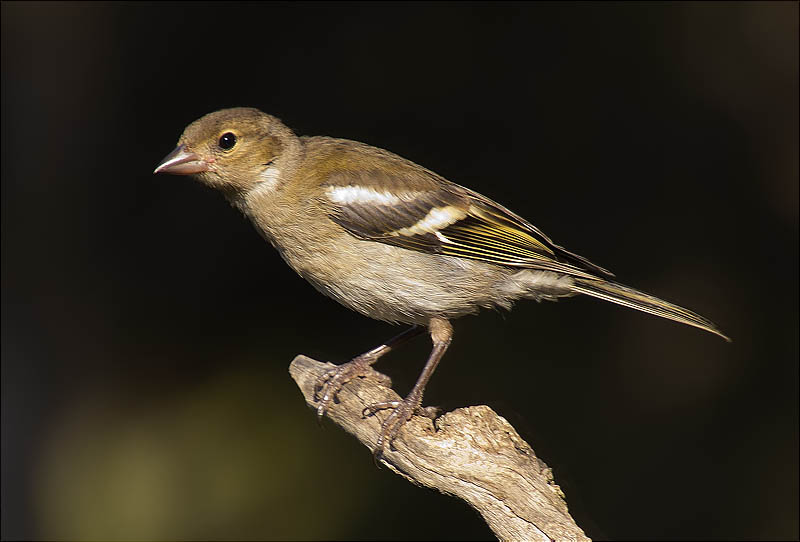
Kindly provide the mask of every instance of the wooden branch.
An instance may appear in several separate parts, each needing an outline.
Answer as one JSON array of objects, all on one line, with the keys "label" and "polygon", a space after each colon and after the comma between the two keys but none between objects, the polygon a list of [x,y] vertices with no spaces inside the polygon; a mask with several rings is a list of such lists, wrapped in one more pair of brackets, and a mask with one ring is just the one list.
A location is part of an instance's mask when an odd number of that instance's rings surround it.
[{"label": "wooden branch", "polygon": [[[440,416],[434,423],[429,418],[414,416],[400,431],[394,442],[395,451],[386,446],[380,462],[415,484],[427,486],[464,500],[479,512],[499,540],[559,540],[586,541],[590,540],[575,523],[568,511],[563,492],[555,483],[551,471],[507,421],[487,406],[473,406],[458,409]],[[339,402],[332,405],[326,415],[373,451],[385,412],[363,418],[362,411],[369,404],[400,399],[396,393],[372,378],[358,378],[346,384],[339,394]],[[309,406],[315,409],[314,388],[319,377],[334,365],[299,355],[290,364],[290,374],[300,388]]]}]

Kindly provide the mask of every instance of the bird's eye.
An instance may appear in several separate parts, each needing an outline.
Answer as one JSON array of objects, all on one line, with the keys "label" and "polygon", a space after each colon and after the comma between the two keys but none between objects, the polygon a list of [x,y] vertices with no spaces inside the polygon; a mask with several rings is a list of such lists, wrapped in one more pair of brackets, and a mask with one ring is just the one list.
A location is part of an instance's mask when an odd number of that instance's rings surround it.
[{"label": "bird's eye", "polygon": [[230,132],[227,132],[221,135],[218,142],[219,147],[225,150],[229,150],[233,148],[237,143],[237,139],[236,135]]}]

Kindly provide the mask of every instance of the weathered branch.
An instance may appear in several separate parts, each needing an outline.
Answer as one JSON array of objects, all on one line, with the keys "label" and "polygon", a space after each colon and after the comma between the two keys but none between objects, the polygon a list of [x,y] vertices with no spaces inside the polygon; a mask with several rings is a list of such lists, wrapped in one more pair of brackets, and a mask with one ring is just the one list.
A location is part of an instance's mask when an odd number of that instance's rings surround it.
[{"label": "weathered branch", "polygon": [[[464,500],[479,512],[495,535],[502,540],[589,540],[570,515],[561,489],[554,482],[551,471],[507,421],[487,406],[474,406],[455,410],[437,418],[435,425],[429,418],[414,416],[401,430],[394,442],[394,451],[386,445],[381,461],[389,468],[415,484],[427,486]],[[384,412],[363,418],[362,413],[365,406],[379,402],[399,400],[397,394],[370,377],[350,381],[339,393],[339,402],[332,405],[326,415],[372,450],[377,440]],[[314,388],[319,377],[333,366],[299,355],[290,364],[290,374],[300,388],[309,406],[315,407]]]}]

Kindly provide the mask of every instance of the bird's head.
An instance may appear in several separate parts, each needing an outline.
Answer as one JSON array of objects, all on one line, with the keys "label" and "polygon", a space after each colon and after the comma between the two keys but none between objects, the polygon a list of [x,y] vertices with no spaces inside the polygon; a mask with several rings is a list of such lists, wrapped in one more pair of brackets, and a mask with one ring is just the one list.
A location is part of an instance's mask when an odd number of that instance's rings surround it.
[{"label": "bird's head", "polygon": [[193,122],[184,130],[175,149],[160,162],[154,172],[192,176],[210,187],[229,193],[248,191],[260,183],[275,177],[276,165],[297,143],[297,137],[280,120],[253,108],[231,108],[210,113]]}]

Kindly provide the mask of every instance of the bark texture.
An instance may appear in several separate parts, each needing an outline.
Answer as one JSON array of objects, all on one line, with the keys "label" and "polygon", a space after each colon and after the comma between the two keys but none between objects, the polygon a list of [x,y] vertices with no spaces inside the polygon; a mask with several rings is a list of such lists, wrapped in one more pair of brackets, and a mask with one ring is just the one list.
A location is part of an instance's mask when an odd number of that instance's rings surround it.
[{"label": "bark texture", "polygon": [[[569,513],[563,492],[554,481],[552,472],[508,422],[486,406],[473,406],[454,410],[439,417],[435,421],[416,415],[403,427],[394,442],[394,449],[385,446],[381,462],[390,469],[416,484],[430,487],[464,500],[479,512],[499,540],[559,540],[586,541],[590,540],[576,524]],[[401,399],[394,391],[381,384],[377,378],[358,378],[345,385],[338,395],[339,402],[332,405],[327,414],[332,421],[353,435],[372,451],[377,440],[382,420],[388,414],[380,412],[373,416],[362,417],[363,409],[370,404]],[[320,376],[334,365],[299,355],[290,364],[290,374],[302,391],[308,405],[315,409],[314,388]]]}]

